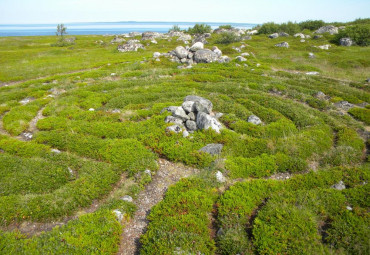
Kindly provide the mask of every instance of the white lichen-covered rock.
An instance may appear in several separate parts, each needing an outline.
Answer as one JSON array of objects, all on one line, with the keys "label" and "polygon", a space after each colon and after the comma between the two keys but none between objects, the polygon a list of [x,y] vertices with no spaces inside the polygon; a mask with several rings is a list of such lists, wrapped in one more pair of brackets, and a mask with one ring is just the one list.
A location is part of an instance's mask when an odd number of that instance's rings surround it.
[{"label": "white lichen-covered rock", "polygon": [[211,128],[212,129],[216,132],[219,133],[222,128],[222,126],[220,122],[215,118],[203,112],[199,112],[197,115],[197,119],[196,123],[198,128],[201,129],[207,130]]},{"label": "white lichen-covered rock", "polygon": [[181,126],[183,125],[183,121],[182,119],[171,116],[167,116],[165,119],[166,124],[167,123],[171,123]]},{"label": "white lichen-covered rock", "polygon": [[219,183],[223,183],[227,180],[226,179],[223,175],[222,172],[218,171],[216,173],[216,179]]},{"label": "white lichen-covered rock", "polygon": [[170,132],[179,133],[183,130],[182,129],[179,125],[173,125],[168,127],[167,126],[166,131]]},{"label": "white lichen-covered rock", "polygon": [[115,215],[118,221],[121,223],[123,219],[124,215],[123,214],[120,210],[116,209],[117,210],[113,210],[113,212]]},{"label": "white lichen-covered rock", "polygon": [[204,48],[204,44],[201,42],[197,42],[195,43],[190,47],[190,51],[195,52],[199,50],[205,49]]},{"label": "white lichen-covered rock", "polygon": [[128,35],[128,37],[131,37],[142,36],[142,33],[140,32],[130,32]]},{"label": "white lichen-covered rock", "polygon": [[297,33],[293,36],[296,37],[300,37],[302,39],[306,38],[304,37],[306,36],[302,33]]},{"label": "white lichen-covered rock", "polygon": [[224,55],[225,56],[221,56],[217,61],[220,63],[229,63],[230,62],[230,58],[228,56]]},{"label": "white lichen-covered rock", "polygon": [[327,25],[329,26],[324,26],[319,28],[319,29],[314,32],[314,33],[319,34],[328,33],[332,35],[334,34],[338,34],[338,28],[332,25]]},{"label": "white lichen-covered rock", "polygon": [[184,130],[183,133],[183,137],[185,138],[189,136],[189,132],[186,130]]},{"label": "white lichen-covered rock", "polygon": [[315,58],[315,57],[314,53],[310,52],[308,54],[310,59],[311,58]]},{"label": "white lichen-covered rock", "polygon": [[60,150],[56,149],[51,149],[51,152],[58,154],[62,153],[61,152]]},{"label": "white lichen-covered rock", "polygon": [[236,60],[240,62],[244,62],[248,60],[247,59],[241,56],[237,56],[236,59]]},{"label": "white lichen-covered rock", "polygon": [[279,34],[277,33],[272,33],[274,34],[270,34],[268,37],[272,39],[278,38],[279,36]]},{"label": "white lichen-covered rock", "polygon": [[306,75],[319,75],[319,72],[314,71],[312,72],[307,72]]},{"label": "white lichen-covered rock", "polygon": [[118,51],[123,52],[137,51],[139,49],[145,49],[145,47],[137,40],[129,40],[126,44],[120,45],[117,47]]},{"label": "white lichen-covered rock", "polygon": [[254,35],[258,33],[258,30],[250,30],[252,31],[247,31],[247,35]]},{"label": "white lichen-covered rock", "polygon": [[124,196],[120,199],[123,201],[129,202],[133,202],[133,198],[131,196],[127,195]]},{"label": "white lichen-covered rock", "polygon": [[252,116],[249,116],[247,121],[250,123],[257,125],[260,125],[262,122],[259,117],[255,115],[250,115]]},{"label": "white lichen-covered rock", "polygon": [[342,190],[346,189],[346,187],[343,181],[340,181],[340,182],[331,186],[331,188],[337,189],[338,190]]},{"label": "white lichen-covered rock", "polygon": [[218,57],[221,57],[222,55],[222,51],[216,46],[215,45],[212,49],[213,52],[217,54]]},{"label": "white lichen-covered rock", "polygon": [[242,57],[246,57],[251,55],[250,54],[246,52],[245,52],[241,54]]},{"label": "white lichen-covered rock", "polygon": [[161,55],[162,54],[158,52],[154,52],[153,54],[153,58],[159,58]]},{"label": "white lichen-covered rock", "polygon": [[326,45],[317,46],[317,48],[324,50],[328,50],[331,46],[330,44],[326,44]]},{"label": "white lichen-covered rock", "polygon": [[183,46],[178,46],[177,48],[176,46],[175,52],[176,56],[180,59],[187,58],[188,52]]},{"label": "white lichen-covered rock", "polygon": [[277,47],[282,47],[289,48],[289,44],[286,42],[282,42],[274,45]]}]

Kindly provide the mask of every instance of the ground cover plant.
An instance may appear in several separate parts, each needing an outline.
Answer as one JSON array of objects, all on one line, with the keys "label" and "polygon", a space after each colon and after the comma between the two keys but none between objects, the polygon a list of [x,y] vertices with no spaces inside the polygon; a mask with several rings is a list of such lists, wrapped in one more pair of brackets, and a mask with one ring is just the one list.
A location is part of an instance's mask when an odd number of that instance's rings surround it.
[{"label": "ground cover plant", "polygon": [[[368,81],[370,50],[364,45],[345,47],[332,43],[336,36],[325,35],[320,39],[287,37],[270,40],[265,33],[281,32],[310,34],[322,25],[323,21],[307,21],[302,23],[264,24],[256,35],[246,41],[231,33],[210,35],[206,49],[216,46],[232,60],[228,63],[204,63],[185,68],[163,56],[153,58],[153,52],[166,53],[185,43],[174,38],[158,39],[156,44],[145,41],[145,51],[119,53],[113,36],[76,36],[75,44],[64,47],[52,47],[55,37],[0,37],[0,96],[0,254],[115,254],[122,249],[122,234],[131,228],[143,200],[138,199],[143,190],[162,186],[163,171],[190,167],[198,170],[196,176],[188,176],[166,190],[163,200],[155,204],[147,215],[147,229],[140,237],[140,254],[365,254],[369,253],[369,135],[370,90]],[[171,106],[180,106],[187,95],[197,95],[212,101],[214,113],[224,113],[219,119],[224,128],[218,133],[210,130],[198,130],[188,136],[166,131],[171,124],[164,121],[171,113],[162,109]],[[368,19],[346,24],[345,32],[363,36],[358,40],[366,41],[358,26],[368,26]],[[223,144],[220,155],[211,155],[200,150],[208,144]],[[196,35],[212,32],[207,25],[199,24],[188,31]],[[274,45],[283,41],[289,42],[290,48],[279,48]],[[251,123],[250,115],[259,116],[260,124]],[[326,44],[332,45],[327,51],[316,47]],[[244,63],[235,58],[246,52]],[[226,30],[235,29],[230,26],[222,26]],[[172,31],[180,32],[177,26]]]}]

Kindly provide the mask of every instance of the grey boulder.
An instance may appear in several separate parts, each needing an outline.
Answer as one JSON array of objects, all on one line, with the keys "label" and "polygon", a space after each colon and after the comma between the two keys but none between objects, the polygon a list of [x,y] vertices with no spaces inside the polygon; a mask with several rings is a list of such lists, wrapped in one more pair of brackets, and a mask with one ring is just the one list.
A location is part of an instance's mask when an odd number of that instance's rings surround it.
[{"label": "grey boulder", "polygon": [[183,120],[182,119],[171,116],[167,116],[165,119],[166,124],[167,123],[171,123],[176,124],[180,126],[184,125],[183,124]]},{"label": "grey boulder", "polygon": [[177,107],[177,110],[176,108],[175,112],[172,113],[173,117],[179,118],[185,121],[189,119],[189,115],[188,117],[185,111],[182,107]]},{"label": "grey boulder", "polygon": [[315,33],[319,34],[328,33],[332,35],[334,34],[338,34],[338,28],[332,25],[328,25],[330,26],[325,26],[321,27],[317,30],[313,33]]},{"label": "grey boulder", "polygon": [[199,50],[205,49],[204,48],[204,44],[201,42],[196,42],[190,47],[190,51],[195,52]]},{"label": "grey boulder", "polygon": [[270,34],[268,37],[272,39],[278,38],[279,36],[279,34],[277,33],[272,33],[274,34]]},{"label": "grey boulder", "polygon": [[175,52],[176,56],[180,59],[187,58],[189,52],[182,46],[178,46],[177,48],[176,46]]},{"label": "grey boulder", "polygon": [[186,128],[190,131],[195,131],[197,130],[197,126],[195,121],[191,120],[187,120],[185,124]]},{"label": "grey boulder", "polygon": [[199,50],[195,52],[194,57],[195,62],[200,63],[208,63],[215,62],[218,58],[217,54],[214,52],[208,49],[202,49],[204,50]]},{"label": "grey boulder", "polygon": [[197,115],[197,119],[196,123],[198,128],[207,130],[211,128],[212,129],[216,132],[219,133],[222,128],[222,126],[220,122],[215,118],[203,112],[199,112]]},{"label": "grey boulder", "polygon": [[223,148],[223,144],[209,144],[207,145],[199,150],[199,151],[207,153],[211,155],[217,155],[221,154]]},{"label": "grey boulder", "polygon": [[354,44],[351,38],[341,38],[340,41],[340,45],[343,46],[352,46]]},{"label": "grey boulder", "polygon": [[[211,101],[202,97],[198,96],[190,95],[185,97],[184,102],[190,101],[195,103],[193,104],[199,103],[197,104],[200,110],[200,106],[199,105],[203,106],[204,109],[203,112],[207,112],[205,113],[210,114],[212,111],[213,105]],[[193,106],[196,107],[196,106],[197,105]]]},{"label": "grey boulder", "polygon": [[182,105],[182,108],[188,113],[193,112],[194,110],[194,103],[196,102],[192,101],[184,101]]}]

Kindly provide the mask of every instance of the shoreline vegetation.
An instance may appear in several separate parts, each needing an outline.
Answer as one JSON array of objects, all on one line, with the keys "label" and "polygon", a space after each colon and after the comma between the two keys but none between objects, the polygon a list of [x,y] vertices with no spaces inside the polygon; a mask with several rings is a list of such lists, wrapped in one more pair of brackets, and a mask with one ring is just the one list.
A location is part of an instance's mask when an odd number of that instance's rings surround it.
[{"label": "shoreline vegetation", "polygon": [[[107,36],[97,35],[69,35],[68,25],[58,25],[56,36],[0,37],[0,254],[293,254],[367,254],[370,249],[369,191],[370,107],[370,19],[359,19],[352,22],[328,24],[322,21],[289,22],[281,24],[269,22],[250,29],[240,29],[226,23],[214,29],[206,24],[197,24],[185,30],[175,24],[167,33],[135,32]],[[124,239],[143,230],[139,240],[129,243]]]}]

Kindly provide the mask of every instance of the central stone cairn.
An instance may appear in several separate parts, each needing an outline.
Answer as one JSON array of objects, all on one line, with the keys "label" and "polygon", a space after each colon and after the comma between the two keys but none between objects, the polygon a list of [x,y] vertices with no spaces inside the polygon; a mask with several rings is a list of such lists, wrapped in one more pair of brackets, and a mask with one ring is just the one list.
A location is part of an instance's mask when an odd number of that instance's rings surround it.
[{"label": "central stone cairn", "polygon": [[206,130],[210,128],[219,133],[222,128],[221,124],[217,119],[223,115],[220,113],[216,114],[212,112],[213,105],[211,101],[202,97],[190,95],[191,96],[186,96],[182,105],[183,106],[171,106],[163,109],[162,112],[167,111],[172,113],[172,115],[165,118],[165,122],[175,124],[166,128],[167,131],[178,133],[183,132],[183,136],[186,137],[189,135],[189,132],[193,132],[199,129],[204,129]]},{"label": "central stone cairn", "polygon": [[213,50],[208,49],[204,49],[204,44],[201,42],[195,42],[191,47],[187,46],[186,47],[180,46],[176,47],[176,49],[168,53],[162,55],[170,57],[172,61],[185,64],[185,63],[191,65],[197,63],[211,63],[213,62],[226,63],[230,61],[230,58],[226,56],[222,56],[222,51],[215,46],[211,49]]}]

